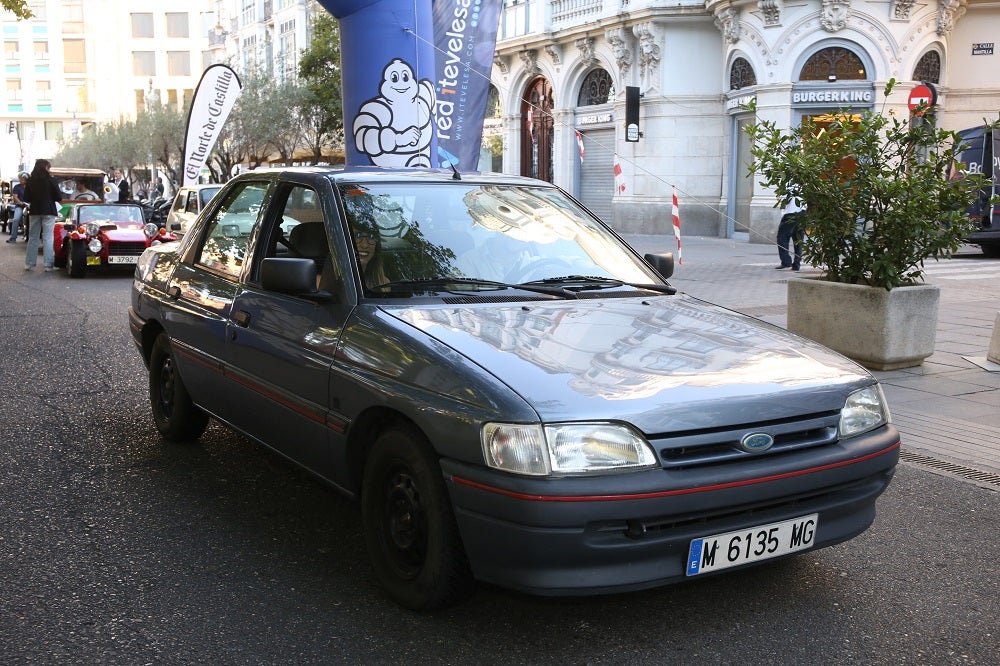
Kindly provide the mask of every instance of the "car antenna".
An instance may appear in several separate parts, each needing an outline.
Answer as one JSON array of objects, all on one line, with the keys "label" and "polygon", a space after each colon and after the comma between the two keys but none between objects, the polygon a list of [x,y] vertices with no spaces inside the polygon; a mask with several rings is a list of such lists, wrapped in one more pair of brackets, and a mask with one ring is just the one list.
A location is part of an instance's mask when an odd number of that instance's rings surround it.
[{"label": "car antenna", "polygon": [[450,167],[451,166],[453,173],[452,179],[455,180],[462,180],[462,179],[459,172],[458,171],[454,162],[449,162]]}]

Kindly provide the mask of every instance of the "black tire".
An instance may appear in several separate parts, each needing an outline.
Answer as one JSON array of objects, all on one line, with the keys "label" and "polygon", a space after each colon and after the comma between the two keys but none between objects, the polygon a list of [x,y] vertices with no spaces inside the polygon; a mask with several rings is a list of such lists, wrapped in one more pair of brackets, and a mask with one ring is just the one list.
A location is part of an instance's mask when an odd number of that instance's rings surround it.
[{"label": "black tire", "polygon": [[58,268],[65,268],[67,263],[70,245],[70,240],[64,240],[62,248],[63,252],[61,257],[57,254],[55,255],[54,260],[54,266]]},{"label": "black tire", "polygon": [[1000,243],[991,243],[987,244],[983,244],[980,246],[983,252],[986,257],[995,258],[1000,258]]},{"label": "black tire", "polygon": [[151,353],[149,367],[149,393],[154,423],[161,434],[167,441],[189,441],[197,439],[207,427],[209,416],[192,402],[179,374],[168,337],[165,333],[160,333],[154,343]]},{"label": "black tire", "polygon": [[473,581],[438,461],[426,439],[412,428],[390,428],[378,436],[366,462],[362,487],[361,508],[367,546],[377,578],[391,598],[404,607],[415,610],[435,610],[459,603],[471,594]]},{"label": "black tire", "polygon": [[73,278],[83,278],[85,269],[87,250],[85,243],[82,241],[77,241],[69,240],[66,255],[67,260],[66,267],[69,276]]}]

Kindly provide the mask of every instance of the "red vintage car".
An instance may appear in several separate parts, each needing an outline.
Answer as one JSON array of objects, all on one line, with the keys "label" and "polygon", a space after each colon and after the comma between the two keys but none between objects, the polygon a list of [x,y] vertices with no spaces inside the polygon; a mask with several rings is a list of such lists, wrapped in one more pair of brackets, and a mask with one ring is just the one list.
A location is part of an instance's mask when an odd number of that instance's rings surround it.
[{"label": "red vintage car", "polygon": [[70,277],[83,277],[86,268],[113,265],[134,265],[144,250],[149,246],[177,240],[176,236],[163,228],[145,221],[141,207],[134,204],[77,203],[70,206],[62,224],[56,224],[54,232],[55,265],[66,268]]}]

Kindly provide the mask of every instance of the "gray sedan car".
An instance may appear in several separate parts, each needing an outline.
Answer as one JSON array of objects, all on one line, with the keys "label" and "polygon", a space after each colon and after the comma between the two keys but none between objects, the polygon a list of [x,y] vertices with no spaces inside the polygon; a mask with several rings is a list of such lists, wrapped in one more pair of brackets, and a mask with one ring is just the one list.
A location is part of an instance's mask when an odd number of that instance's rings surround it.
[{"label": "gray sedan car", "polygon": [[281,454],[359,500],[373,571],[393,599],[412,609],[438,608],[463,600],[476,579],[542,595],[578,595],[639,589],[716,573],[849,540],[874,522],[876,500],[892,478],[901,444],[877,382],[867,371],[834,352],[775,327],[679,293],[666,282],[674,268],[669,255],[639,255],[564,192],[549,183],[497,174],[316,168],[254,171],[235,178],[212,200],[183,241],[147,249],[138,263],[128,317],[131,334],[148,368],[153,421],[167,441],[199,438],[211,416]]}]

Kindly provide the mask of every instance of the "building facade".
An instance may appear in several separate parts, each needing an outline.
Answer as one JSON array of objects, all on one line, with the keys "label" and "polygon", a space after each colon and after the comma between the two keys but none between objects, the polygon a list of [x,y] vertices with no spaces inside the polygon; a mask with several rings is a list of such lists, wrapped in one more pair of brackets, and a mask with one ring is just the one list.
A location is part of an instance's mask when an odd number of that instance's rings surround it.
[{"label": "building facade", "polygon": [[[948,129],[960,129],[996,119],[1000,108],[1000,56],[993,47],[1000,32],[1000,3],[990,0],[795,0],[681,0],[669,3],[635,0],[505,0],[492,79],[494,103],[486,123],[483,164],[508,172],[545,178],[567,189],[621,232],[671,234],[671,189],[678,189],[684,234],[748,238],[753,242],[773,242],[779,216],[773,195],[748,174],[749,146],[742,128],[755,119],[744,105],[753,100],[758,119],[771,119],[783,127],[797,126],[804,118],[846,109],[879,109],[908,115],[908,93],[923,80],[935,84],[938,94],[937,124]],[[640,88],[639,136],[628,137],[625,126],[626,87]],[[883,90],[891,78],[898,83],[888,98]],[[616,155],[622,176],[615,179]]]},{"label": "building facade", "polygon": [[4,125],[0,133],[0,176],[7,177],[32,165],[35,159],[54,155],[62,138],[80,131],[90,123],[112,121],[122,117],[134,118],[153,96],[157,101],[182,108],[192,94],[209,58],[207,34],[216,21],[206,0],[175,0],[168,4],[155,0],[33,0],[28,3],[34,15],[30,20],[19,20],[8,11],[0,15],[4,52]]}]

